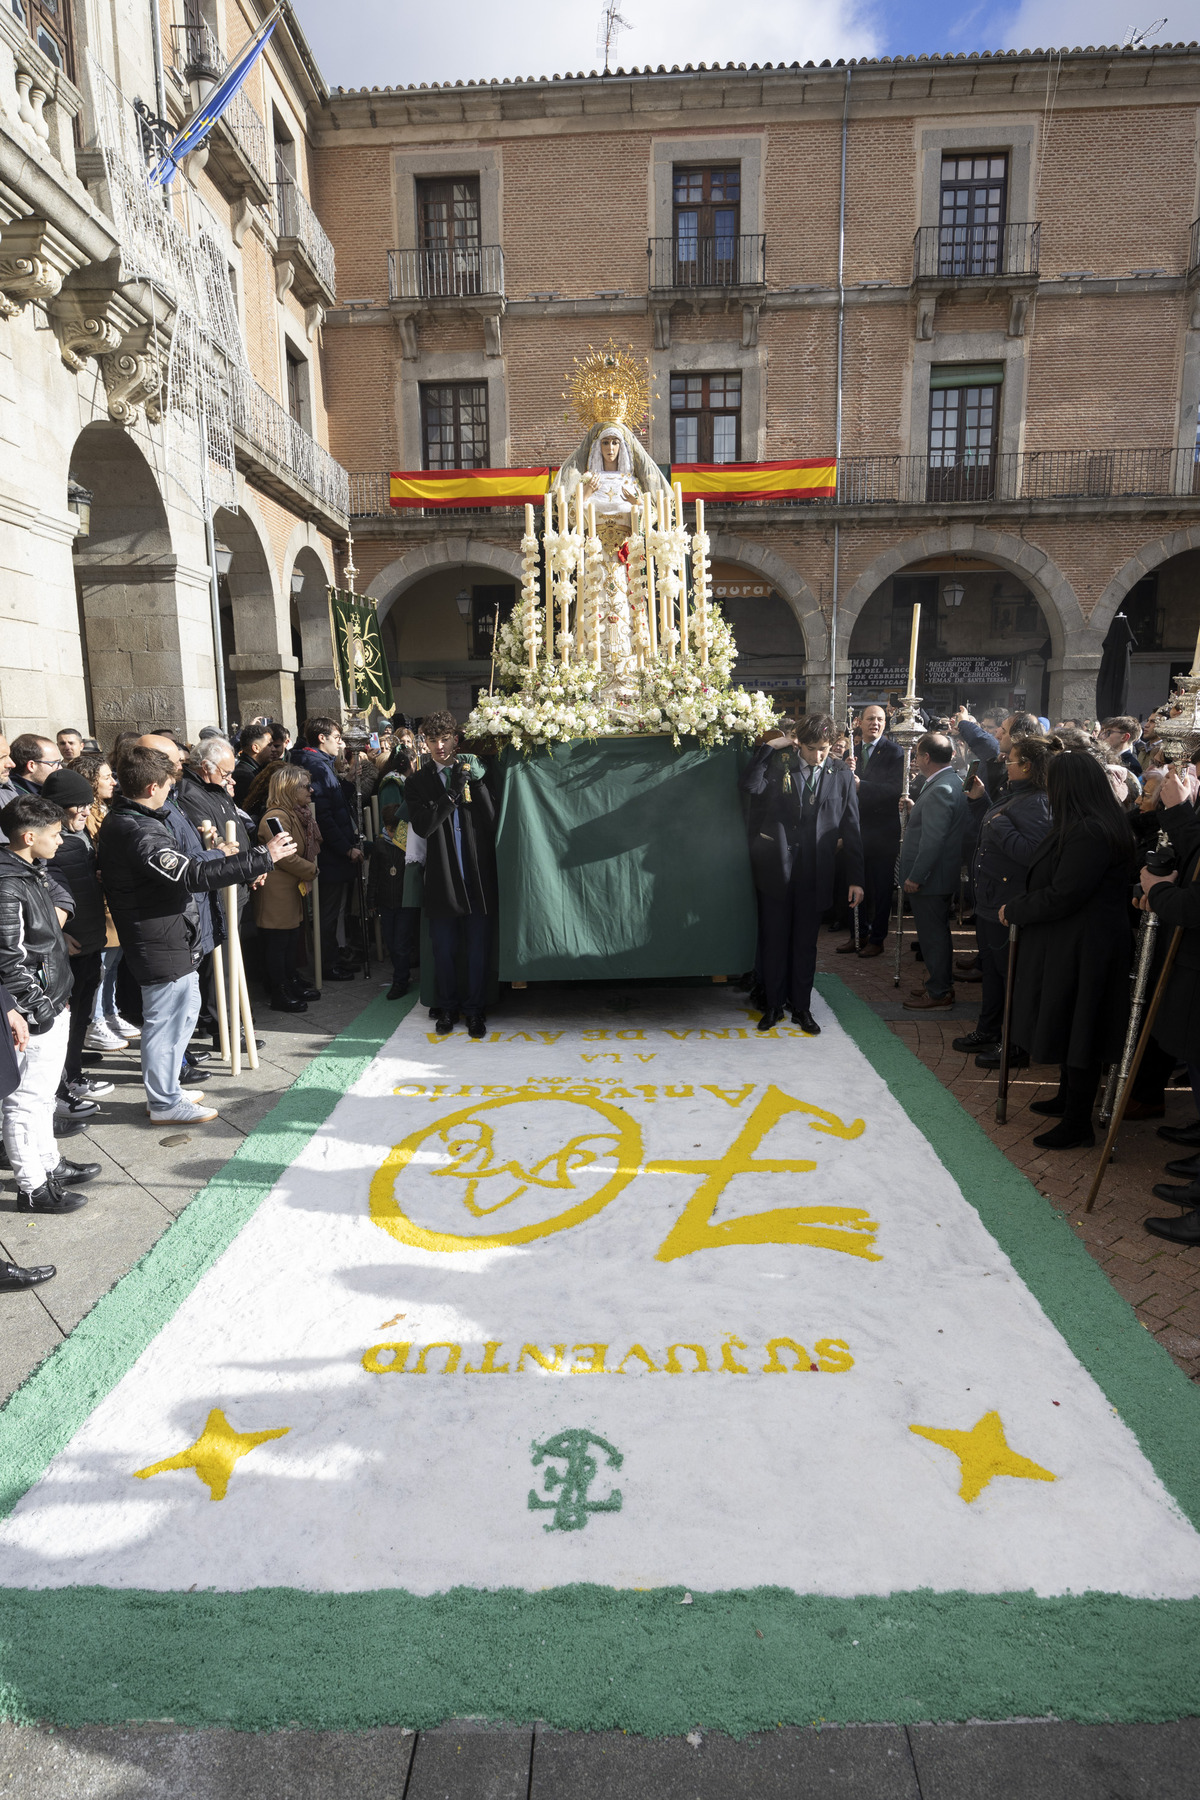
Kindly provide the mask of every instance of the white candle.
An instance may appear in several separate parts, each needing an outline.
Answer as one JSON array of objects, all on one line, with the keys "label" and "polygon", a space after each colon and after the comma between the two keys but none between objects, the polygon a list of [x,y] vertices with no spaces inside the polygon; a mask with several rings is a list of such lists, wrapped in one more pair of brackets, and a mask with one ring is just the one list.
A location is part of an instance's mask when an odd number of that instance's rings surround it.
[{"label": "white candle", "polygon": [[545,649],[547,661],[552,663],[554,646],[553,611],[553,570],[550,541],[553,530],[553,500],[549,490],[545,497]]},{"label": "white candle", "polygon": [[1191,671],[1190,672],[1192,676],[1200,675],[1200,633],[1198,633]]},{"label": "white candle", "polygon": [[652,523],[652,498],[647,492],[644,497],[645,583],[651,658],[657,658],[658,649],[655,604],[655,569],[650,547]]},{"label": "white candle", "polygon": [[915,695],[917,658],[920,620],[920,603],[913,605],[908,674],[908,695]]}]

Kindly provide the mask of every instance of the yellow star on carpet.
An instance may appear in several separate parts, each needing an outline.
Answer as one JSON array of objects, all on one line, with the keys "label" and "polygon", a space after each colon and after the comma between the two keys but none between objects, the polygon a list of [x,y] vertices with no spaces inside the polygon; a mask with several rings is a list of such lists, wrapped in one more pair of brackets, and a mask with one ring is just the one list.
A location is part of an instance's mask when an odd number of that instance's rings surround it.
[{"label": "yellow star on carpet", "polygon": [[960,1497],[967,1503],[973,1502],[995,1476],[1001,1475],[1031,1480],[1054,1481],[1056,1476],[1031,1460],[1017,1454],[1008,1447],[999,1413],[991,1411],[984,1415],[969,1432],[910,1425],[910,1431],[953,1452],[960,1459],[961,1469]]},{"label": "yellow star on carpet", "polygon": [[234,1463],[264,1442],[288,1434],[288,1427],[245,1433],[236,1432],[229,1425],[222,1410],[213,1408],[209,1414],[203,1432],[190,1447],[176,1455],[134,1472],[137,1478],[145,1479],[165,1472],[192,1468],[208,1487],[213,1502],[224,1499]]}]

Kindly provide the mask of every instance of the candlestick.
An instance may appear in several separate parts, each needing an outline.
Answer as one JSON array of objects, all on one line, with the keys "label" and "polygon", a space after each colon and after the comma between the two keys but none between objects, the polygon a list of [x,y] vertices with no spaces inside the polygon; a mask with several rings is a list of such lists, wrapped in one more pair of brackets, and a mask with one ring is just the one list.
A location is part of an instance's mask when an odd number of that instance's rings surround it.
[{"label": "candlestick", "polygon": [[657,659],[658,649],[656,618],[655,567],[651,551],[652,499],[647,492],[644,496],[644,515],[643,524],[645,548],[645,581],[650,653],[652,658]]},{"label": "candlestick", "polygon": [[1200,675],[1200,633],[1198,633],[1191,671],[1191,675],[1196,676]]},{"label": "candlestick", "polygon": [[911,695],[915,694],[917,658],[921,607],[919,603],[913,606],[909,659],[907,693]]},{"label": "candlestick", "polygon": [[545,653],[548,664],[553,661],[554,639],[553,617],[554,609],[552,546],[553,526],[553,500],[549,490],[545,497],[545,535],[544,539],[545,561]]},{"label": "candlestick", "polygon": [[673,488],[675,499],[675,522],[681,529],[684,525],[682,483],[676,482]]}]

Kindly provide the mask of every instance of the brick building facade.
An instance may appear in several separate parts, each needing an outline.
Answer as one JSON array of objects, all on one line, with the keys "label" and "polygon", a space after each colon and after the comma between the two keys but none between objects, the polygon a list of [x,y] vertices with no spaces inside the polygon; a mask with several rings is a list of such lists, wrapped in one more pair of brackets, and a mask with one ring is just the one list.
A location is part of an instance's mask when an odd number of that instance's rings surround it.
[{"label": "brick building facade", "polygon": [[1200,383],[1200,248],[1195,230],[1200,49],[1182,47],[896,59],[830,67],[715,67],[332,92],[313,123],[317,206],[337,251],[343,302],[324,322],[323,357],[331,449],[348,469],[357,563],[380,605],[402,705],[417,713],[444,701],[462,709],[488,674],[482,621],[519,578],[519,519],[504,512],[432,517],[388,511],[386,471],[455,459],[491,466],[557,463],[578,441],[561,396],[573,355],[612,336],[650,359],[657,398],[648,441],[656,460],[757,460],[832,453],[841,409],[842,459],[837,503],[712,507],[717,577],[740,640],[742,678],[821,704],[890,687],[914,598],[924,602],[922,692],[936,701],[1024,703],[1059,717],[1091,714],[1102,640],[1123,605],[1138,636],[1131,704],[1145,713],[1164,696],[1172,667],[1190,663],[1200,617],[1200,497],[1193,492]]}]

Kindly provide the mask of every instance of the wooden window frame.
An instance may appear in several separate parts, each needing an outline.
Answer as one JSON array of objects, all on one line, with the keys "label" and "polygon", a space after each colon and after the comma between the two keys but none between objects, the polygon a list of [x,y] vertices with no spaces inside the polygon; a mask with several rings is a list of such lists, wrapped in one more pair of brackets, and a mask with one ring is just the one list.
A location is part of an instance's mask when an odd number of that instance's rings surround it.
[{"label": "wooden window frame", "polygon": [[[423,382],[419,384],[422,466],[427,469],[485,468],[490,466],[490,419],[487,381]],[[460,396],[468,391],[474,396],[469,404],[482,408],[483,455],[474,454],[469,460],[462,461],[464,439],[461,416],[459,412]],[[444,430],[448,426],[452,434],[452,448],[455,460],[451,461],[439,455],[438,460],[431,460],[431,451],[441,447],[431,443],[431,429]],[[453,405],[455,415],[449,420],[433,421],[430,416],[431,406],[443,407]],[[437,396],[454,395],[452,403]]]},{"label": "wooden window frame", "polygon": [[[672,460],[678,462],[714,463],[715,422],[720,419],[734,421],[734,456],[721,459],[725,463],[736,463],[742,461],[742,434],[741,419],[744,390],[743,372],[739,370],[711,371],[672,371],[670,378],[670,437]],[[693,457],[682,456],[677,452],[676,420],[693,419],[697,422],[697,454]],[[737,405],[729,404],[726,395],[722,393],[714,405],[712,382],[728,383],[733,381],[738,384]],[[694,384],[700,384],[698,401],[687,391]],[[677,384],[683,384],[683,393],[679,393]]]}]

